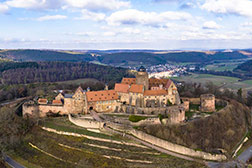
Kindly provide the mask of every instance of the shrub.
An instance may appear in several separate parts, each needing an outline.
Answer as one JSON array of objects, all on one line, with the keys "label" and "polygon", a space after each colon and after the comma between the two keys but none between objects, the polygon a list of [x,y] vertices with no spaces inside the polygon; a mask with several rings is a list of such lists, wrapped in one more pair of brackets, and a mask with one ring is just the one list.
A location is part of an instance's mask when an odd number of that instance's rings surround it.
[{"label": "shrub", "polygon": [[133,122],[137,122],[148,118],[143,116],[130,115],[129,117],[129,121]]}]

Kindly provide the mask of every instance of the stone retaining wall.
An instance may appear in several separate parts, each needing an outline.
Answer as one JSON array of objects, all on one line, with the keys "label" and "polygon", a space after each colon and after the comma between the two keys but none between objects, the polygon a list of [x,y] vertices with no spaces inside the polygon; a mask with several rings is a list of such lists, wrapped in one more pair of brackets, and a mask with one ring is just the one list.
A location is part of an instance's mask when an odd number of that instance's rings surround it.
[{"label": "stone retaining wall", "polygon": [[85,119],[73,118],[71,115],[71,114],[68,115],[69,121],[78,126],[86,128],[91,128],[102,129],[104,125],[104,122],[100,122],[98,121]]},{"label": "stone retaining wall", "polygon": [[[218,161],[226,160],[226,156],[224,155],[205,153],[207,152],[198,151],[179,145],[169,142],[153,136],[138,130],[133,129],[129,127],[123,126],[125,125],[109,122],[107,122],[106,125],[112,128],[112,129],[131,134],[139,139],[154,145],[165,149],[170,151],[184,155],[200,158],[207,160],[211,160]],[[102,129],[105,123],[103,122],[84,120],[86,119],[73,119],[70,114],[69,116],[69,120],[73,123],[81,127],[88,128],[97,128]]]},{"label": "stone retaining wall", "polygon": [[140,139],[150,143],[152,144],[177,153],[190,156],[195,157],[201,158],[207,160],[214,160],[219,161],[226,160],[226,156],[224,155],[216,155],[200,151],[196,151],[192,149],[166,141],[161,139],[145,133],[141,131],[135,130],[132,129],[130,132],[131,134]]}]

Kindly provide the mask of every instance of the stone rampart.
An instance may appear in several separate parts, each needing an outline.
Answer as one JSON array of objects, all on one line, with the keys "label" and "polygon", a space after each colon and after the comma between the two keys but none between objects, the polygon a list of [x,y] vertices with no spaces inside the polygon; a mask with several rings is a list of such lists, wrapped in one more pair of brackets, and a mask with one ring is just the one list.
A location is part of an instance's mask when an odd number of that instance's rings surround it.
[{"label": "stone rampart", "polygon": [[148,125],[157,124],[161,124],[160,119],[158,118],[146,118],[148,119],[137,121],[139,122],[131,122],[131,125],[135,126]]},{"label": "stone rampart", "polygon": [[156,108],[146,107],[138,107],[126,105],[122,105],[122,109],[125,113],[134,114],[140,114],[157,115],[162,114],[166,116],[168,116],[169,120],[168,121],[169,124],[176,124],[181,122],[185,120],[185,111],[184,104],[179,105],[166,107],[160,107]]},{"label": "stone rampart", "polygon": [[200,111],[205,112],[214,112],[215,110],[215,96],[212,94],[204,94],[200,96]]},{"label": "stone rampart", "polygon": [[64,106],[62,105],[38,105],[31,102],[26,102],[28,103],[24,103],[22,107],[23,116],[28,115],[34,117],[45,117],[49,112],[54,113],[59,113],[61,115],[68,114],[65,110]]},{"label": "stone rampart", "polygon": [[174,144],[172,143],[161,139],[145,133],[141,131],[135,130],[132,129],[130,132],[131,134],[140,139],[157,146],[168,150],[171,151],[181,154],[190,156],[195,157],[201,158],[207,160],[214,160],[219,161],[226,160],[226,156],[224,155],[216,154],[212,154],[200,151],[197,151],[180,145]]},{"label": "stone rampart", "polygon": [[69,121],[78,126],[86,128],[89,128],[102,129],[104,125],[104,122],[101,122],[93,120],[85,119],[75,118],[71,116],[71,114],[68,115]]},{"label": "stone rampart", "polygon": [[216,155],[200,151],[198,151],[179,145],[169,142],[153,136],[145,133],[141,131],[133,129],[130,127],[124,125],[111,122],[105,122],[107,123],[92,120],[73,118],[69,113],[69,120],[74,124],[81,127],[88,128],[92,128],[103,129],[104,125],[108,126],[113,129],[116,130],[123,132],[127,132],[127,133],[131,134],[139,139],[140,139],[156,146],[161,147],[167,150],[181,154],[200,158],[207,160],[212,160],[219,161],[226,160],[226,156],[224,155]]}]

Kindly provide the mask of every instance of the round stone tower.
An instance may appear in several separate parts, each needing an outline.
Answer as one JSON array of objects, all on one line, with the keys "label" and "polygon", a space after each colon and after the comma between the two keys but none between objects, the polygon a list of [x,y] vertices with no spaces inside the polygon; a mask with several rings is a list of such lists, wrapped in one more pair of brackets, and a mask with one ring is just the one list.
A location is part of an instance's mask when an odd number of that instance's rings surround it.
[{"label": "round stone tower", "polygon": [[200,111],[205,112],[214,112],[215,110],[215,96],[212,94],[204,94],[200,96],[200,103],[201,103],[200,107]]},{"label": "round stone tower", "polygon": [[136,75],[136,84],[144,85],[144,89],[147,90],[149,90],[149,80],[148,73],[147,73],[145,68],[142,66],[138,69],[138,71]]}]

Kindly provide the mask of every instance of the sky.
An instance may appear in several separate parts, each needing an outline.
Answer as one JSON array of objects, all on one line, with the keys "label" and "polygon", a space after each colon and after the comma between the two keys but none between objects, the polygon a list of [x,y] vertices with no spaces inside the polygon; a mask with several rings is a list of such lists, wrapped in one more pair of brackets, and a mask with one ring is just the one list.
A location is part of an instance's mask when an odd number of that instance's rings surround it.
[{"label": "sky", "polygon": [[145,49],[168,50],[199,50],[222,49],[237,49],[252,48],[252,0],[0,0],[0,49],[80,49],[84,50],[91,49]]}]

